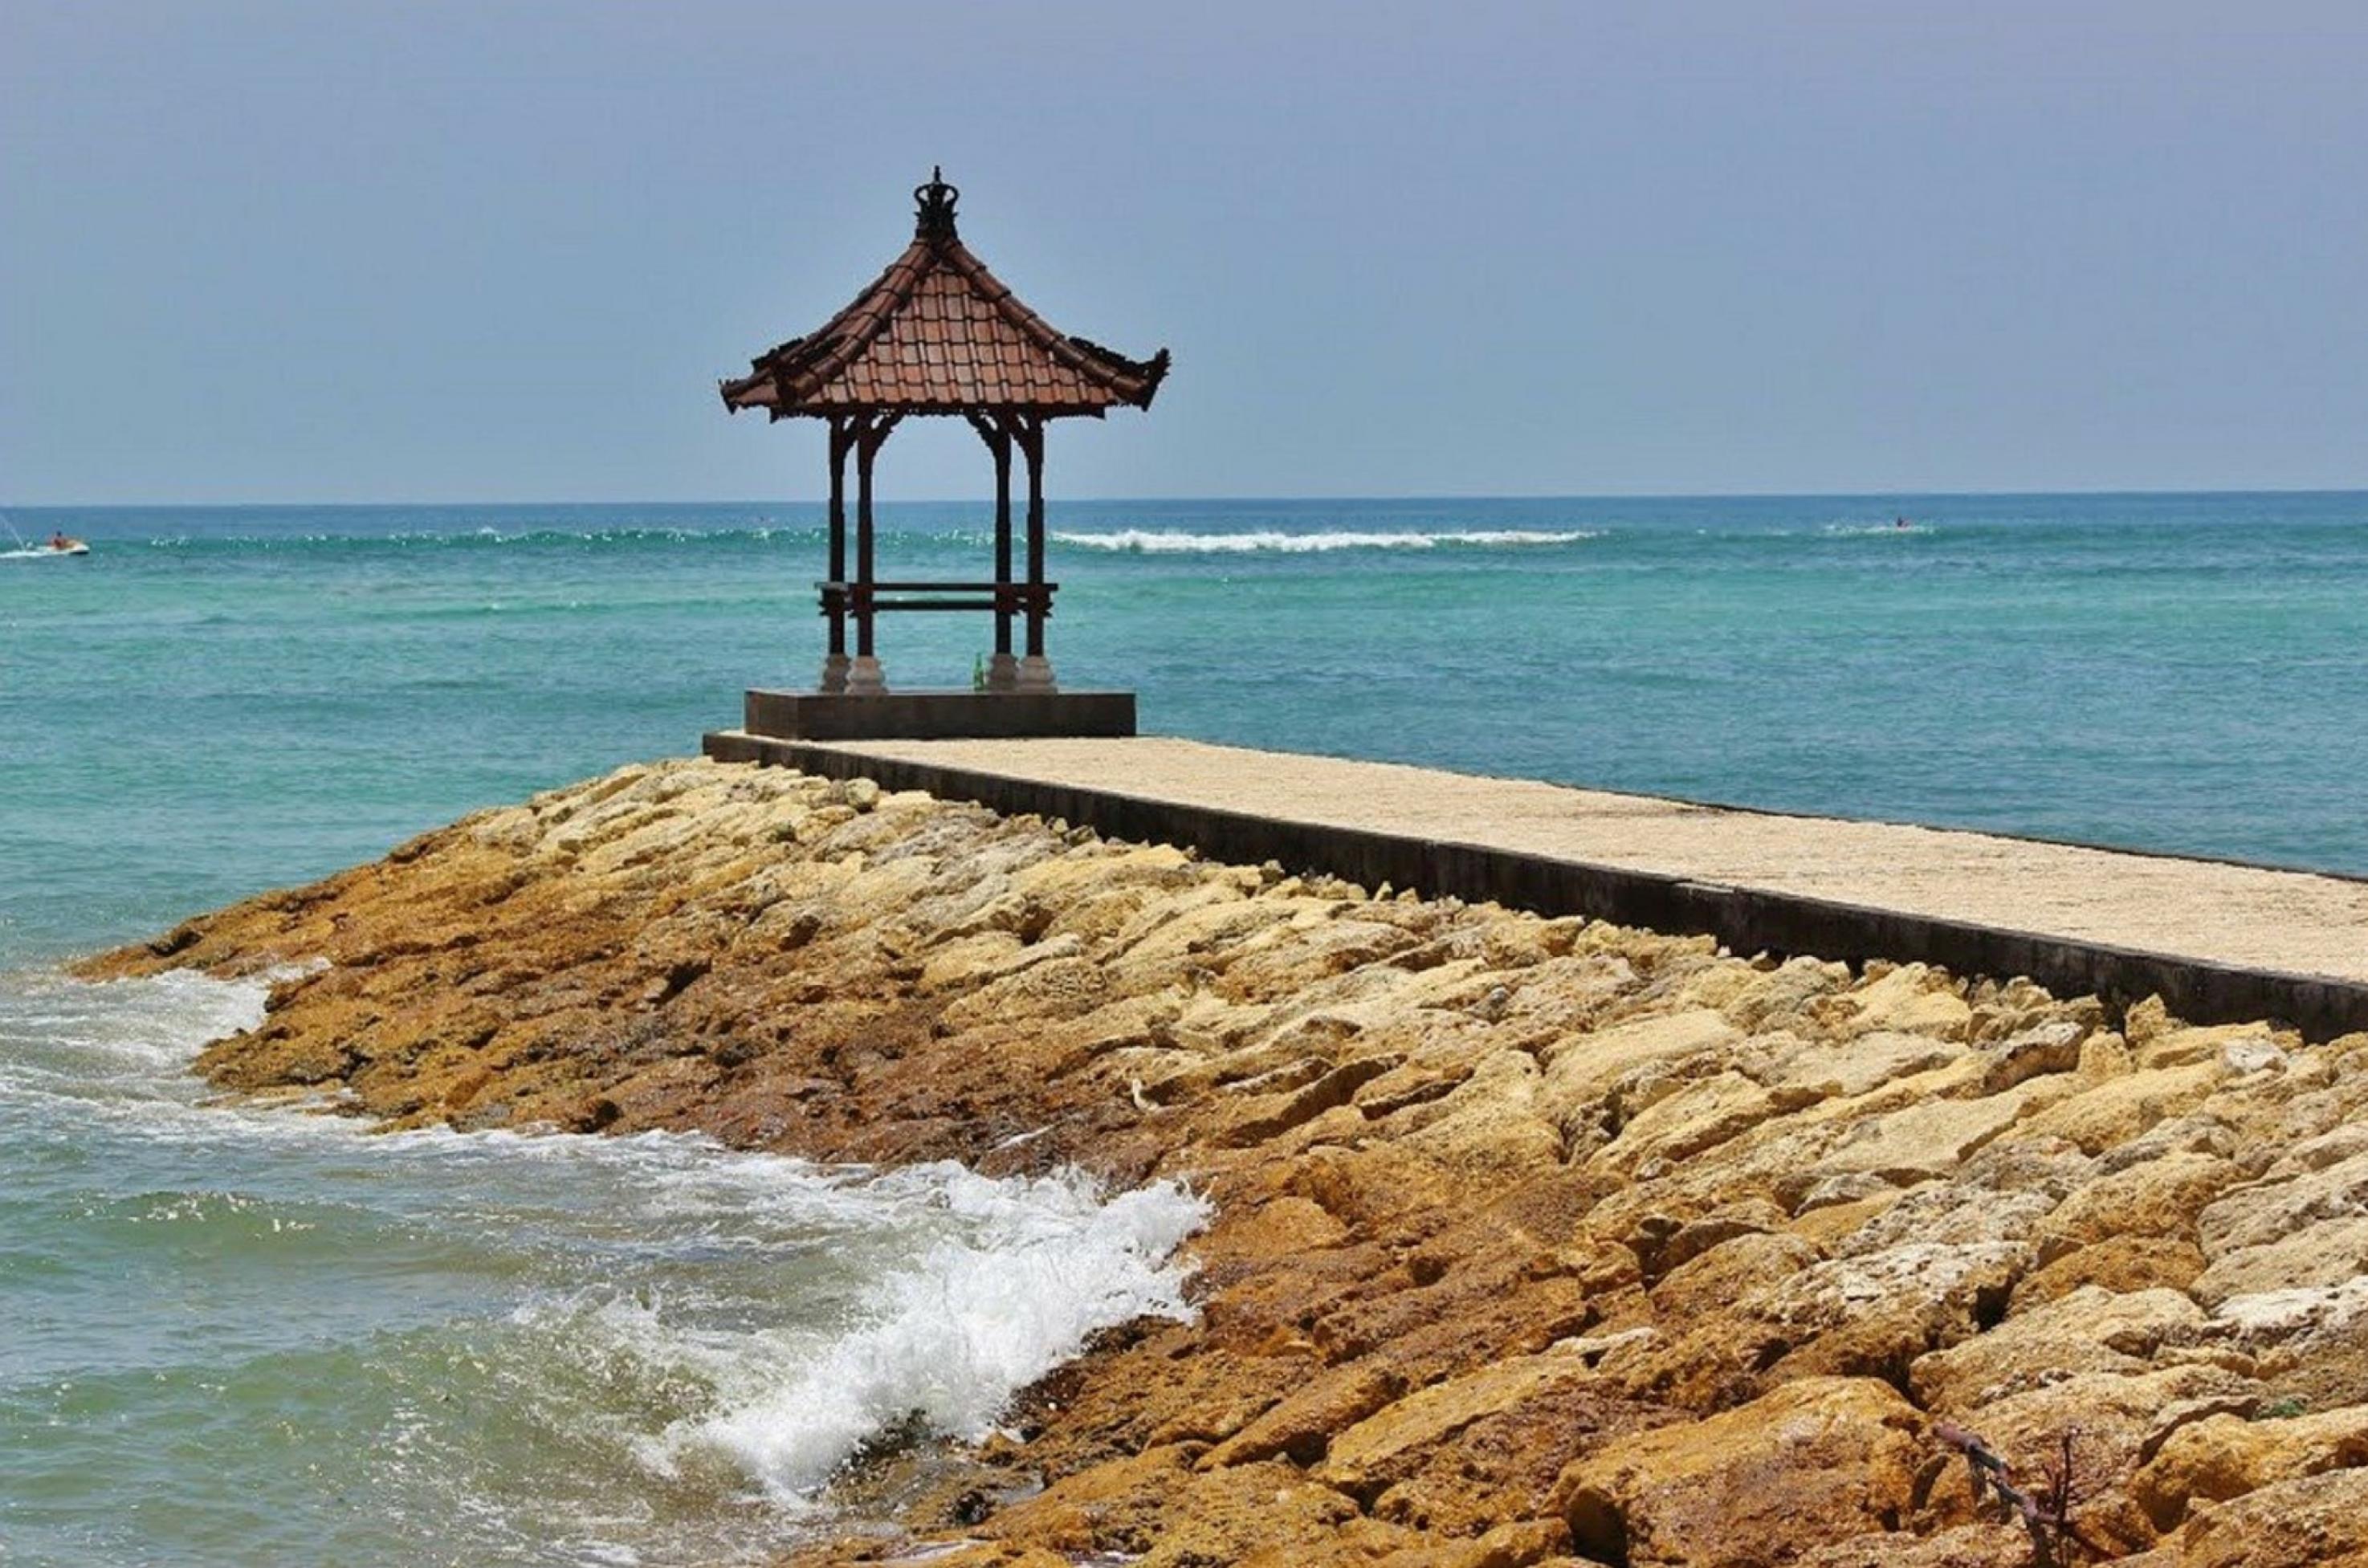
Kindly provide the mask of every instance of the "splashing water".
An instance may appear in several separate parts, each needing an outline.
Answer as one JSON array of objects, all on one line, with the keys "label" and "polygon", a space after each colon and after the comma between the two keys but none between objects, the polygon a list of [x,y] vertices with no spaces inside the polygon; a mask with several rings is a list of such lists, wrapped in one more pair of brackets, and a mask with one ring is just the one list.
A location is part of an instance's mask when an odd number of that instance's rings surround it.
[{"label": "splashing water", "polygon": [[852,1454],[888,1433],[984,1437],[1016,1390],[1065,1360],[1094,1330],[1142,1315],[1187,1316],[1178,1246],[1205,1218],[1201,1201],[1169,1183],[1108,1198],[1078,1175],[994,1181],[948,1163],[874,1174],[724,1150],[705,1138],[652,1133],[626,1139],[431,1131],[374,1136],[343,1118],[207,1106],[185,1066],[200,1042],[259,1020],[264,986],[182,974],[92,987],[24,971],[0,978],[0,1312],[13,1331],[0,1345],[0,1553],[60,1563],[494,1561],[660,1563],[757,1561],[818,1526],[822,1487]]}]

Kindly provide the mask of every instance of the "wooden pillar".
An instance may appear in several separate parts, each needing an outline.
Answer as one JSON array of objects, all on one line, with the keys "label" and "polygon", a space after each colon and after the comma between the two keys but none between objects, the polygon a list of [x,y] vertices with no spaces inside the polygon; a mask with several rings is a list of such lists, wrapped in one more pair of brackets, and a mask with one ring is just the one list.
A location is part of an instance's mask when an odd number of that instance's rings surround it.
[{"label": "wooden pillar", "polygon": [[1022,417],[1019,425],[1019,439],[1028,468],[1027,542],[1027,582],[1030,591],[1027,611],[1026,656],[1020,665],[1019,684],[1022,689],[1051,690],[1054,685],[1051,664],[1045,653],[1044,624],[1050,608],[1045,587],[1045,517],[1042,477],[1045,422],[1041,416]]},{"label": "wooden pillar", "polygon": [[[996,581],[998,590],[1009,589],[1013,582],[1013,540],[1011,498],[1011,436],[1008,427],[997,427],[993,448],[996,474],[996,517],[995,561]],[[1008,659],[1012,653],[1012,617],[1008,608],[999,608],[996,613],[995,651],[1000,658]]]},{"label": "wooden pillar", "polygon": [[857,637],[856,653],[848,670],[848,691],[856,694],[874,694],[886,689],[875,653],[873,588],[875,578],[873,469],[877,452],[898,420],[896,415],[862,415],[855,427],[855,452],[857,470],[856,568],[853,591]]},{"label": "wooden pillar", "polygon": [[829,420],[828,447],[829,479],[827,582],[833,585],[823,590],[823,608],[827,618],[827,645],[820,688],[826,693],[845,690],[848,667],[846,637],[847,606],[844,589],[847,567],[847,523],[845,490],[846,460],[854,439],[847,415],[831,415]]},{"label": "wooden pillar", "polygon": [[877,447],[871,437],[868,421],[858,438],[857,565],[854,581],[860,586],[857,610],[858,656],[871,657],[874,654],[874,618],[868,590],[874,578],[873,468]]},{"label": "wooden pillar", "polygon": [[1014,689],[1019,682],[1019,663],[1013,655],[1011,591],[1014,584],[1011,493],[1011,463],[1015,422],[1011,415],[970,413],[965,416],[989,451],[996,472],[994,588],[994,652],[986,672],[986,688],[998,691]]}]

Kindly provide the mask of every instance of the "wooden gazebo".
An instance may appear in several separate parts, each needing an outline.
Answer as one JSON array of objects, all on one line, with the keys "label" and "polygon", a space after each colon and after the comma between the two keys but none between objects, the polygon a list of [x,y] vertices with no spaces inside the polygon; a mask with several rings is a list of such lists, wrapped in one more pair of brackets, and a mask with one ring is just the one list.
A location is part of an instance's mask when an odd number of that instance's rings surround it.
[{"label": "wooden gazebo", "polygon": [[[727,409],[765,409],[772,419],[814,416],[828,424],[828,574],[817,585],[829,638],[818,691],[825,697],[871,698],[888,694],[875,643],[875,619],[890,611],[989,611],[994,617],[994,653],[985,677],[986,697],[1053,692],[1056,687],[1043,636],[1057,585],[1045,580],[1044,433],[1053,418],[1102,415],[1115,405],[1148,409],[1169,367],[1167,349],[1141,362],[1052,327],[999,280],[957,237],[956,190],[935,170],[918,188],[915,239],[870,287],[815,332],[785,342],[753,360],[750,373],[721,384]],[[872,469],[882,445],[903,419],[922,415],[965,418],[986,446],[996,474],[993,582],[887,581],[875,574]],[[1027,464],[1025,578],[1015,577],[1011,458],[1016,449]],[[848,574],[845,469],[851,454],[855,463],[854,571]],[[1024,657],[1013,655],[1014,617],[1025,621]],[[856,633],[851,659],[846,636],[850,619]]]}]

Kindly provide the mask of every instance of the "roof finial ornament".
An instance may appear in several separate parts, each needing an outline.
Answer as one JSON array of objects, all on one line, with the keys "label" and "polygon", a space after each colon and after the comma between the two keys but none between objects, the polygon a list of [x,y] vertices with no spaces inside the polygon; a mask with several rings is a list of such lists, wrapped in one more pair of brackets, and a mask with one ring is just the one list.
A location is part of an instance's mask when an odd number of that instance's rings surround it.
[{"label": "roof finial ornament", "polygon": [[915,190],[917,206],[916,236],[935,240],[951,240],[956,237],[954,213],[960,189],[943,181],[941,166],[933,165],[931,180]]}]

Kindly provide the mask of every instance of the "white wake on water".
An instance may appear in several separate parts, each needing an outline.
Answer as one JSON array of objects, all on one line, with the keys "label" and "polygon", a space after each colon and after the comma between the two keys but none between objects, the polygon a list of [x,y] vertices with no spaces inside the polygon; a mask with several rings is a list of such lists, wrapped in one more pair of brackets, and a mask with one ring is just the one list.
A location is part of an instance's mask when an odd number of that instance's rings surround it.
[{"label": "white wake on water", "polygon": [[1354,550],[1413,550],[1554,546],[1601,538],[1600,530],[1471,530],[1380,532],[1368,531],[1198,533],[1186,531],[1128,529],[1107,532],[1054,532],[1058,542],[1104,551],[1140,553],[1311,553]]}]

